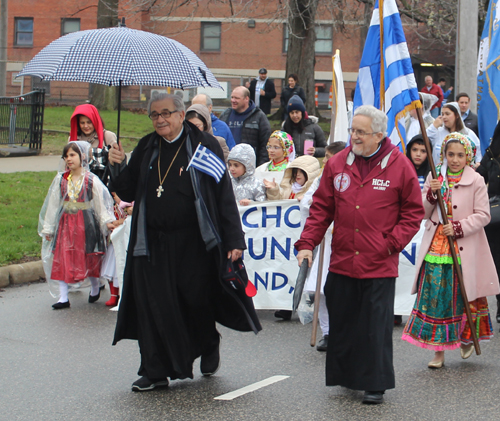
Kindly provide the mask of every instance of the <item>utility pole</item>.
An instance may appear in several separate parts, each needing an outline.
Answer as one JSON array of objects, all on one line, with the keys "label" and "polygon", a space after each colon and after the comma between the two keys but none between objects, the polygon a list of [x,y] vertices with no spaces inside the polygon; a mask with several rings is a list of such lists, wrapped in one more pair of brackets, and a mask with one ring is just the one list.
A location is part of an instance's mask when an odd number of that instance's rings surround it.
[{"label": "utility pole", "polygon": [[7,37],[8,15],[8,0],[0,0],[0,66],[0,96],[6,96],[6,87],[7,79],[6,81],[7,73],[6,71],[7,67]]},{"label": "utility pole", "polygon": [[458,16],[456,46],[455,79],[455,88],[453,95],[463,92],[467,93],[471,99],[470,109],[476,112],[477,104],[477,76],[478,38],[478,1],[462,0],[458,0]]}]

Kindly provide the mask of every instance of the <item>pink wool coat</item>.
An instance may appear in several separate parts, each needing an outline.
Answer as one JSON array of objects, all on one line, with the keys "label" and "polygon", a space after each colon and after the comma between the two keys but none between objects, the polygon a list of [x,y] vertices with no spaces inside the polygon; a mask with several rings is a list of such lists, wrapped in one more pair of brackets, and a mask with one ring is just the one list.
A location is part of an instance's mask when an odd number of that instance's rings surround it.
[{"label": "pink wool coat", "polygon": [[[461,179],[454,187],[452,193],[452,203],[453,221],[459,223],[455,229],[466,291],[469,302],[473,301],[478,298],[498,294],[500,290],[498,278],[485,233],[483,227],[488,224],[491,218],[488,195],[484,179],[470,167],[466,166]],[[426,230],[423,237],[417,263],[416,277],[411,294],[417,293],[417,280],[420,269],[438,226],[439,222],[438,209],[438,204],[431,204],[427,196],[432,176],[430,173],[421,192],[427,221],[425,225]],[[462,233],[457,232],[457,228],[462,230]]]}]

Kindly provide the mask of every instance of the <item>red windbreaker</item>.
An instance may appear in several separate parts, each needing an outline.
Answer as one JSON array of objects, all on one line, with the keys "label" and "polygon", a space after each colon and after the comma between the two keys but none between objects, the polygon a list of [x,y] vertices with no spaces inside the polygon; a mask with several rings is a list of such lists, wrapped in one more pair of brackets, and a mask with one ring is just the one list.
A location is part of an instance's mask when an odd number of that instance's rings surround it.
[{"label": "red windbreaker", "polygon": [[[408,158],[400,152],[398,148],[388,148],[386,143],[382,148],[379,161],[364,179],[362,179],[350,146],[330,159],[326,165],[318,190],[314,194],[309,217],[300,238],[294,245],[297,250],[307,249],[312,250],[320,243],[329,225],[334,221],[334,228],[331,246],[332,250],[329,271],[355,278],[369,278],[398,277],[399,254],[417,232],[424,215],[421,192],[415,170]],[[386,138],[385,142],[391,142]]]},{"label": "red windbreaker", "polygon": [[444,99],[443,92],[439,85],[433,83],[430,90],[426,88],[428,87],[426,86],[422,87],[422,88],[420,92],[426,93],[434,95],[438,98],[438,101],[433,105],[431,109],[437,108],[441,107],[443,99]]}]

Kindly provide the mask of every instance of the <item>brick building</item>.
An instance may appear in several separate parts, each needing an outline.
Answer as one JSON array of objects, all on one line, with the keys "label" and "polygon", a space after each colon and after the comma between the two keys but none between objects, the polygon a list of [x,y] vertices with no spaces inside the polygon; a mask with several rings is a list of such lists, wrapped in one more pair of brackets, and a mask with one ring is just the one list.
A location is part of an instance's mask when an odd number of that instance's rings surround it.
[{"label": "brick building", "polygon": [[[228,97],[232,87],[242,84],[258,74],[258,68],[267,67],[269,77],[274,79],[278,94],[285,80],[286,56],[288,33],[283,17],[282,3],[275,0],[266,1],[262,0],[235,2],[233,12],[227,2],[211,2],[204,0],[173,9],[172,2],[163,2],[164,7],[149,8],[146,12],[133,1],[121,1],[120,17],[125,17],[128,27],[150,31],[175,39],[194,51],[207,65],[226,89],[211,92],[212,96]],[[13,79],[25,63],[50,42],[69,32],[96,28],[97,0],[43,0],[17,0],[9,2],[8,23],[8,40],[7,95],[19,95],[22,88],[25,93],[35,87],[43,87],[48,91],[47,101],[71,104],[87,100],[89,96],[89,85],[81,83],[55,82],[40,82],[31,78]],[[326,4],[318,9],[316,24],[315,67],[315,79],[320,90],[327,96],[331,81],[332,55],[336,49],[340,50],[347,98],[355,84],[363,46],[361,40],[361,22],[359,18],[344,21],[343,30],[336,23]],[[149,96],[150,88],[126,87],[123,91],[124,102],[139,102],[142,92],[143,98]],[[418,82],[424,82],[419,63],[415,67]],[[418,38],[412,37],[409,46],[419,50]],[[440,68],[427,69],[436,77],[441,72]],[[279,96],[274,102],[279,105]],[[193,94],[185,93],[185,98]]]}]

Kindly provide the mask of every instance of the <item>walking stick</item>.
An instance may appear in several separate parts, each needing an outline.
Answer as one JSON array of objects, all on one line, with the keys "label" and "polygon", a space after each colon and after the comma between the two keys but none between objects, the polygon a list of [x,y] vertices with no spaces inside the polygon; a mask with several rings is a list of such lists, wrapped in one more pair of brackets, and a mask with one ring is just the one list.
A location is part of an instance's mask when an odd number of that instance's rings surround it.
[{"label": "walking stick", "polygon": [[[449,244],[454,266],[459,284],[461,293],[464,303],[465,310],[467,317],[467,321],[470,328],[475,350],[477,355],[481,354],[479,343],[477,337],[475,328],[473,324],[472,316],[464,284],[462,271],[458,261],[454,245],[453,236],[448,236]],[[432,149],[429,140],[427,136],[422,114],[422,108],[417,108],[416,110],[427,153],[427,158],[431,167],[431,170],[433,179],[438,179],[432,156]],[[441,193],[440,191],[437,191],[438,204],[443,218],[443,224],[449,224],[447,214]]]},{"label": "walking stick", "polygon": [[324,258],[325,242],[324,237],[321,243],[319,253],[320,253],[319,260],[319,265],[316,286],[315,293],[314,308],[312,326],[312,331],[310,344],[313,348],[316,344],[316,340],[318,321],[319,307],[320,301],[320,297],[322,278],[323,264]]}]

